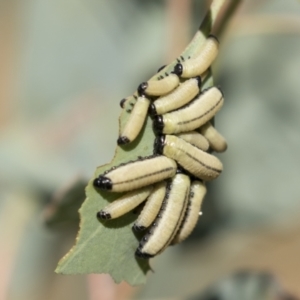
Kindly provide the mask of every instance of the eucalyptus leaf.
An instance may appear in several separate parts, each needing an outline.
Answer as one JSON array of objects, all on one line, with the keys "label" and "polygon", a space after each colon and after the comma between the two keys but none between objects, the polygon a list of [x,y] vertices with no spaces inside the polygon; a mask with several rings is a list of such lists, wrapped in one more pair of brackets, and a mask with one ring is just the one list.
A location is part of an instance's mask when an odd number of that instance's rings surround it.
[{"label": "eucalyptus leaf", "polygon": [[[96,168],[95,177],[91,179],[86,189],[86,199],[79,211],[81,216],[80,229],[75,246],[61,259],[56,270],[57,273],[68,274],[105,273],[109,273],[117,284],[124,280],[132,285],[137,285],[145,283],[146,279],[146,274],[150,269],[148,260],[136,258],[134,254],[137,247],[141,236],[133,232],[132,226],[137,217],[135,213],[131,212],[115,220],[99,221],[96,217],[96,213],[103,208],[110,202],[121,196],[120,194],[96,190],[93,185],[93,180],[100,174],[114,166],[130,161],[137,160],[139,156],[143,157],[152,155],[155,136],[152,127],[152,119],[148,117],[142,130],[136,140],[129,144],[121,147],[117,146],[114,158],[109,164]],[[209,11],[208,15],[205,19],[208,23],[198,31],[190,44],[182,54],[184,58],[191,56],[199,50],[205,39],[204,37],[208,35],[219,11],[212,13]],[[126,100],[119,121],[120,132],[123,129],[129,116],[128,110],[132,107],[130,104],[136,101],[133,96],[126,98]],[[150,79],[155,79],[166,72],[171,72],[177,62],[174,61]],[[203,89],[213,85],[213,80],[210,71],[203,84]],[[217,7],[220,11],[221,4]],[[205,31],[200,30],[205,27]],[[224,1],[217,0],[219,3]],[[213,15],[213,19],[209,18]]]}]

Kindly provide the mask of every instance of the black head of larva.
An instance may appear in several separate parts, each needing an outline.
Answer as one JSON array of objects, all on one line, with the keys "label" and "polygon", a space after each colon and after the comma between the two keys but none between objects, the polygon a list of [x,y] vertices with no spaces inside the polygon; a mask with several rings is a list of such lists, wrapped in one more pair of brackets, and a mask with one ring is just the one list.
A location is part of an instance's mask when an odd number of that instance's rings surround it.
[{"label": "black head of larva", "polygon": [[130,143],[130,140],[125,136],[120,136],[117,141],[118,146],[119,145],[122,145]]},{"label": "black head of larva", "polygon": [[146,259],[153,257],[154,256],[147,253],[142,252],[139,248],[137,248],[135,254],[135,256],[139,258]]},{"label": "black head of larva", "polygon": [[164,127],[163,116],[161,115],[157,115],[153,120],[153,128],[156,133],[161,133]]},{"label": "black head of larva", "polygon": [[156,137],[154,144],[154,153],[157,154],[162,154],[163,152],[163,150],[165,142],[165,136],[163,135]]},{"label": "black head of larva", "polygon": [[149,108],[149,112],[150,116],[154,117],[155,116],[157,115],[156,108],[154,104],[152,103]]},{"label": "black head of larva", "polygon": [[143,258],[146,259],[151,257],[149,254],[142,252],[138,247],[135,252],[135,256],[139,258]]},{"label": "black head of larva", "polygon": [[173,73],[179,76],[181,76],[183,71],[183,67],[181,63],[179,63],[175,65]]},{"label": "black head of larva", "polygon": [[184,174],[185,173],[183,168],[180,166],[178,166],[176,172],[176,174]]},{"label": "black head of larva", "polygon": [[218,44],[219,42],[219,40],[215,35],[211,34],[207,37],[210,38],[212,38],[216,40]]},{"label": "black head of larva", "polygon": [[138,231],[137,232],[145,230],[147,228],[145,226],[141,226],[134,224],[132,227],[134,231]]},{"label": "black head of larva", "polygon": [[97,215],[96,215],[98,219],[104,219],[106,220],[111,219],[111,215],[110,214],[106,212],[101,210],[102,211],[97,212]]},{"label": "black head of larva", "polygon": [[198,76],[194,78],[197,80],[199,89],[201,88],[202,81],[201,76]]},{"label": "black head of larva", "polygon": [[123,98],[120,102],[120,107],[123,108],[124,108],[124,105],[126,101],[126,98]]},{"label": "black head of larva", "polygon": [[110,179],[104,176],[100,176],[94,180],[93,185],[97,188],[99,188],[105,190],[111,190],[112,188],[112,183]]},{"label": "black head of larva", "polygon": [[139,85],[137,90],[139,95],[141,96],[145,94],[145,90],[147,89],[148,85],[148,83],[147,82],[143,82]]}]

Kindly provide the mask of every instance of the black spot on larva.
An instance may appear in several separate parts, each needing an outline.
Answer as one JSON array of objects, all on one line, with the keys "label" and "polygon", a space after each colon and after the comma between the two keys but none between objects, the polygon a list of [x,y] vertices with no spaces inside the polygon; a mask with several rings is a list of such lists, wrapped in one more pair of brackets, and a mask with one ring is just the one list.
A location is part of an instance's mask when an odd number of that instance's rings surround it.
[{"label": "black spot on larva", "polygon": [[131,113],[132,110],[131,109],[127,109],[126,111],[127,113]]},{"label": "black spot on larva", "polygon": [[137,92],[138,90],[138,94],[142,96],[143,94],[144,96],[145,92],[146,88],[147,90],[148,84],[147,82],[142,82],[138,87]]},{"label": "black spot on larva", "polygon": [[157,154],[161,154],[163,153],[163,149],[165,144],[165,136],[164,135],[156,137],[154,144],[154,153]]},{"label": "black spot on larva", "polygon": [[179,76],[181,76],[183,71],[183,67],[181,63],[179,63],[175,65],[174,70],[173,72],[175,72],[173,73]]},{"label": "black spot on larva", "polygon": [[136,224],[134,224],[132,228],[133,228],[133,230],[138,232],[141,231],[145,230],[147,228],[144,226],[140,226]]},{"label": "black spot on larva", "polygon": [[123,108],[124,108],[124,105],[126,101],[126,98],[123,98],[120,102],[120,107]]},{"label": "black spot on larva", "polygon": [[219,40],[215,35],[211,34],[207,37],[210,38],[212,38],[216,40],[218,44],[219,42]]},{"label": "black spot on larva", "polygon": [[201,76],[198,76],[194,78],[197,80],[199,89],[201,88],[202,80],[201,81]]},{"label": "black spot on larva", "polygon": [[164,65],[160,67],[157,71],[157,73],[158,73],[166,67],[166,65]]},{"label": "black spot on larva", "polygon": [[129,143],[130,141],[126,136],[122,136],[118,138],[117,143],[119,145],[121,145]]},{"label": "black spot on larva", "polygon": [[163,116],[161,115],[157,115],[153,120],[153,128],[155,132],[159,134],[160,133],[161,133],[164,127],[164,125]]},{"label": "black spot on larva", "polygon": [[110,179],[106,177],[102,176],[100,176],[94,180],[93,185],[98,188],[105,190],[111,190],[112,188],[112,183]]},{"label": "black spot on larva", "polygon": [[149,113],[151,117],[152,115],[152,117],[157,115],[156,109],[154,104],[152,103],[149,108]]},{"label": "black spot on larva", "polygon": [[106,220],[111,219],[111,215],[110,214],[106,212],[101,210],[101,212],[100,210],[97,214],[97,218],[100,219],[104,219]]}]

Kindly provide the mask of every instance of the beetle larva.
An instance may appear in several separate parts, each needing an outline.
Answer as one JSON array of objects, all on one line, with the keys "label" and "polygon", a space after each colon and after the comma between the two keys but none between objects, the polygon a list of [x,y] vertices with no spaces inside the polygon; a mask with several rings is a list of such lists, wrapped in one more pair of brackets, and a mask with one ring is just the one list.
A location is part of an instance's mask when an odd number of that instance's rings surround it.
[{"label": "beetle larva", "polygon": [[141,96],[145,94],[149,96],[160,96],[168,94],[170,92],[176,88],[179,84],[179,78],[176,74],[172,73],[169,74],[169,75],[160,80],[152,80],[145,82],[141,83],[138,88],[138,92]]},{"label": "beetle larva", "polygon": [[177,174],[172,180],[170,184],[169,190],[167,193],[160,211],[156,219],[148,232],[142,239],[135,253],[137,257],[146,258],[152,257],[163,251],[170,243],[173,239],[181,223],[186,209],[190,186],[190,177],[184,174]]},{"label": "beetle larva", "polygon": [[205,181],[213,180],[219,176],[222,171],[223,167],[221,162],[218,158],[195,147],[181,139],[175,136],[171,135],[167,135],[156,138],[155,145],[155,151],[166,156],[173,159],[183,168],[190,173],[196,177]]},{"label": "beetle larva", "polygon": [[132,190],[158,182],[167,178],[173,177],[176,174],[177,166],[176,162],[173,160],[164,156],[151,156],[153,157],[148,157],[141,160],[134,161],[111,169],[107,171],[94,180],[94,186],[101,189],[110,191],[115,192],[123,192]]},{"label": "beetle larva", "polygon": [[153,115],[159,115],[164,114],[170,111],[174,110],[183,106],[189,102],[199,93],[201,86],[201,77],[198,77],[187,80],[176,88],[175,90],[163,97],[161,97],[154,101],[150,106],[150,113]]},{"label": "beetle larva", "polygon": [[153,190],[147,200],[145,205],[138,218],[135,222],[133,226],[133,230],[139,231],[144,230],[144,229],[149,227],[153,222],[158,214],[161,207],[163,201],[165,197],[166,191],[167,181],[163,181],[158,183],[154,186]]},{"label": "beetle larva", "polygon": [[199,131],[208,141],[211,148],[213,150],[217,152],[222,152],[226,151],[227,147],[227,143],[224,137],[214,128],[210,122],[208,122],[200,128]]},{"label": "beetle larva", "polygon": [[149,99],[143,96],[139,96],[135,104],[127,122],[124,129],[123,130],[120,135],[117,142],[119,145],[124,144],[130,143],[131,142],[137,137],[141,130],[146,119],[147,114],[150,103]]},{"label": "beetle larva", "polygon": [[186,132],[178,134],[176,134],[176,136],[195,146],[200,149],[204,151],[207,151],[209,148],[209,143],[207,139],[201,134],[196,131],[189,131],[191,132]]},{"label": "beetle larva", "polygon": [[202,202],[205,196],[206,192],[206,187],[203,182],[197,181],[193,181],[191,185],[189,199],[187,209],[185,213],[185,215],[177,233],[176,234],[172,242],[172,244],[176,244],[181,242],[187,238],[191,233],[195,227],[197,223]]},{"label": "beetle larva", "polygon": [[219,48],[219,43],[218,39],[214,36],[210,34],[207,39],[202,48],[199,54],[194,58],[189,59],[181,63],[179,63],[175,66],[174,71],[175,73],[184,78],[189,78],[201,75],[209,68],[217,56]]},{"label": "beetle larva", "polygon": [[145,201],[148,196],[149,196],[153,189],[153,186],[147,186],[140,189],[131,191],[112,202],[100,211],[97,213],[97,217],[103,219],[114,219],[119,217],[127,213],[132,210],[144,201]]},{"label": "beetle larva", "polygon": [[153,126],[155,130],[159,133],[169,134],[173,134],[190,131],[194,130],[205,124],[208,121],[215,116],[217,112],[221,109],[224,101],[223,95],[219,89],[215,87],[212,87],[202,92],[195,100],[194,100],[187,105],[182,108],[172,112],[162,115],[156,116],[153,122]]}]

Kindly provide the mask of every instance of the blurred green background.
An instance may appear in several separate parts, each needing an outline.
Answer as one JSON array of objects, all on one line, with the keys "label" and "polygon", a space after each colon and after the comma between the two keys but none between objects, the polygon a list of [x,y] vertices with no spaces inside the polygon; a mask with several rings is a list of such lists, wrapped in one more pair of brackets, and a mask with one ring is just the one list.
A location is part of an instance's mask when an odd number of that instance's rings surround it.
[{"label": "blurred green background", "polygon": [[[63,300],[92,299],[185,299],[202,291],[221,278],[240,270],[269,273],[273,275],[284,289],[300,298],[300,155],[300,2],[295,0],[246,0],[242,2],[221,39],[221,51],[214,68],[215,81],[225,93],[225,106],[216,118],[216,127],[228,139],[229,149],[218,157],[224,162],[224,171],[218,180],[210,184],[198,226],[190,238],[181,245],[170,248],[152,261],[153,273],[149,273],[147,285],[133,289],[124,283],[118,286],[106,275],[64,276],[53,274],[57,262],[73,245],[78,224],[74,214],[84,197],[84,184],[92,177],[96,167],[112,160],[118,134],[119,101],[134,92],[139,83],[149,78],[162,65],[170,62],[180,54],[196,31],[206,11],[207,2],[182,0],[151,1],[53,0],[38,1],[0,0],[0,160],[0,242],[0,299]],[[68,216],[56,226],[45,226],[45,219],[49,224],[60,200],[64,199]],[[63,191],[75,183],[75,204],[70,205]]]}]

